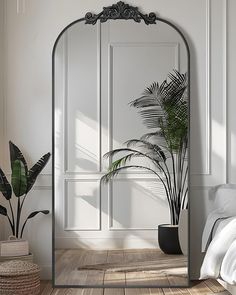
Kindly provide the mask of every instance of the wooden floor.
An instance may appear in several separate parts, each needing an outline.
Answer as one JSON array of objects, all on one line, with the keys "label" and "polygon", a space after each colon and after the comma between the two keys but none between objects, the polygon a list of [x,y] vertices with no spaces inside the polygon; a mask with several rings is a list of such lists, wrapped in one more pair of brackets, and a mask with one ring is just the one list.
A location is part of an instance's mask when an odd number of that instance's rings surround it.
[{"label": "wooden floor", "polygon": [[109,288],[101,289],[53,289],[50,281],[41,281],[41,290],[40,294],[43,295],[137,295],[184,295],[182,294],[191,295],[205,295],[218,294],[225,295],[230,293],[224,290],[224,289],[217,281],[213,280],[207,280],[203,282],[194,282],[192,288],[162,288],[164,289],[158,288],[139,288],[141,289],[135,288],[129,289],[119,288],[113,289]]},{"label": "wooden floor", "polygon": [[93,286],[97,285],[103,287],[114,287],[139,286],[146,287],[154,286],[158,287],[171,286],[188,286],[188,281],[187,258],[182,255],[167,255],[156,249],[139,249],[98,251],[78,249],[72,249],[68,250],[56,250],[55,279],[56,285],[83,286]]}]

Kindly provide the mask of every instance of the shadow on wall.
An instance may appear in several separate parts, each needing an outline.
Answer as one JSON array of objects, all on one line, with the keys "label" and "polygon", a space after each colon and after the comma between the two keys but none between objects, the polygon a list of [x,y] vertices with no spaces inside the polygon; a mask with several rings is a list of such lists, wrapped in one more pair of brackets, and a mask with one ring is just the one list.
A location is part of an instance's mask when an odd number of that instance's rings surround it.
[{"label": "shadow on wall", "polygon": [[[101,202],[106,202],[107,206],[101,206],[102,210],[102,218],[110,219],[109,222],[109,228],[104,230],[109,230],[109,234],[114,236],[114,242],[118,248],[125,248],[127,238],[131,236],[135,236],[145,240],[145,237],[138,233],[137,229],[145,230],[150,229],[157,229],[159,223],[169,223],[170,221],[168,205],[162,185],[152,176],[151,181],[147,178],[148,184],[146,183],[144,179],[130,179],[132,182],[132,187],[129,181],[123,181],[127,179],[125,175],[122,175],[122,179],[120,178],[114,181],[115,186],[117,187],[115,183],[120,182],[124,182],[119,186],[122,187],[121,196],[119,196],[117,191],[112,193],[115,194],[115,198],[111,198],[111,191],[106,198],[101,195]],[[75,154],[73,159],[76,159],[74,166],[75,171],[84,171],[84,176],[88,173],[97,174],[90,171],[97,171],[97,160],[95,155],[83,148],[77,143],[75,143],[76,149],[74,149]],[[96,209],[98,205],[97,201],[97,197],[100,193],[100,188],[95,189],[92,193],[86,194],[82,196],[77,194],[75,186],[74,191],[70,194],[75,196],[75,202],[79,198]],[[142,226],[142,221],[147,220],[152,224],[150,218],[153,217],[148,210],[148,201],[150,209],[150,204],[153,204],[153,207],[158,205],[160,208],[156,214],[155,220],[157,220],[155,226]],[[132,221],[134,217],[138,212],[142,214],[139,221],[136,216],[136,223],[141,225],[132,229]],[[76,206],[73,206],[72,211],[70,211],[70,220],[76,219],[78,213],[76,210]],[[123,199],[118,203],[123,205],[123,208],[119,208],[119,211],[114,208],[114,199]],[[146,241],[156,247],[157,234],[154,233],[153,240]],[[115,239],[117,229],[122,230],[122,239]],[[76,153],[78,150],[84,154],[86,158],[78,157]],[[145,205],[140,198],[141,194],[147,201]],[[133,197],[135,198],[135,202],[141,206],[134,208]],[[61,136],[59,132],[57,132],[57,137]],[[84,121],[86,116],[82,116]],[[142,185],[139,183],[141,182],[145,183]],[[116,143],[117,146],[122,144]],[[89,118],[89,122],[91,122],[91,118]],[[60,166],[56,168],[60,170]],[[113,218],[109,218],[111,214]],[[61,223],[59,220],[58,225]],[[76,118],[77,123],[78,118]],[[154,184],[155,181],[157,185]]]}]

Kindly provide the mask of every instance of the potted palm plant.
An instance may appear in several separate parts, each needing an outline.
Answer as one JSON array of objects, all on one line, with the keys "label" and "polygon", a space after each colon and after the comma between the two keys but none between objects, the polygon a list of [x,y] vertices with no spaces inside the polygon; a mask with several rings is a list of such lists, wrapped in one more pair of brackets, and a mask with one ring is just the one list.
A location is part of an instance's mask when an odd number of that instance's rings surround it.
[{"label": "potted palm plant", "polygon": [[[29,193],[33,186],[38,176],[42,170],[46,165],[50,157],[50,153],[45,154],[40,158],[38,162],[29,169],[25,159],[19,148],[14,144],[10,140],[9,145],[10,152],[11,172],[11,185],[2,169],[0,167],[0,191],[5,199],[7,206],[0,205],[0,214],[6,217],[8,221],[11,231],[12,235],[17,239],[21,239],[23,235],[25,227],[28,221],[40,213],[45,214],[49,214],[49,210],[40,210],[34,211],[29,214],[26,219],[22,221],[22,214],[25,202]],[[13,195],[15,196],[15,200],[13,200]]]},{"label": "potted palm plant", "polygon": [[[167,80],[160,84],[155,82],[144,91],[143,95],[129,104],[137,109],[144,123],[150,132],[144,135],[139,139],[132,139],[127,141],[124,148],[114,149],[103,156],[110,159],[110,166],[107,173],[102,177],[102,181],[107,183],[125,169],[143,169],[154,174],[164,187],[169,207],[170,215],[170,224],[163,224],[158,226],[158,238],[160,247],[165,253],[172,254],[181,254],[178,236],[178,227],[181,210],[186,209],[188,201],[188,184],[187,186],[188,174],[187,152],[188,144],[188,113],[187,80],[187,74],[182,74],[175,70],[169,74]],[[147,165],[139,164],[133,164],[134,159],[138,160],[141,158],[147,159]],[[113,156],[121,154],[123,155],[116,160],[112,160]]]}]

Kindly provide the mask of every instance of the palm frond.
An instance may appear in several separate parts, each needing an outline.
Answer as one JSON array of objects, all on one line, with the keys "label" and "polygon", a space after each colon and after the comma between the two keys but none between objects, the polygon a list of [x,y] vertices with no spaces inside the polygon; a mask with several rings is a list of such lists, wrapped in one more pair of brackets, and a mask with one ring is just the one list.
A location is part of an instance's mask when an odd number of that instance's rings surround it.
[{"label": "palm frond", "polygon": [[161,137],[163,137],[163,133],[161,129],[158,130],[158,131],[147,133],[141,136],[140,139],[143,140],[148,140],[153,138],[155,139]]},{"label": "palm frond", "polygon": [[125,165],[127,161],[129,161],[133,158],[137,157],[142,158],[142,157],[147,159],[153,163],[158,169],[159,170],[163,168],[160,166],[160,162],[165,162],[161,156],[156,153],[156,156],[153,151],[154,150],[149,150],[148,152],[136,150],[137,149],[125,148],[119,148],[121,149],[116,149],[108,152],[103,156],[106,158],[111,158],[115,155],[121,152],[130,152],[130,154],[126,155],[119,159],[114,161],[113,162],[109,168],[108,170],[113,169],[112,166],[117,167],[121,166],[122,164]]},{"label": "palm frond", "polygon": [[[188,87],[187,74],[182,74],[174,70],[163,83],[153,82],[150,86],[146,88],[141,96],[130,103],[130,106],[136,108],[145,126],[152,131],[145,134],[139,139],[132,139],[125,142],[126,146],[125,148],[116,149],[105,154],[105,157],[112,157],[123,152],[127,154],[119,159],[114,161],[110,166],[107,174],[102,177],[102,182],[107,182],[118,175],[122,170],[126,169],[139,168],[148,170],[156,175],[162,183],[165,189],[170,208],[171,220],[172,224],[178,224],[179,213],[182,206],[185,206],[187,197],[186,184],[187,176],[186,167],[186,163],[188,144]],[[145,165],[137,165],[132,162],[128,165],[131,160],[140,157],[146,158],[156,165],[150,168]],[[167,161],[169,157],[171,166]]]},{"label": "palm frond", "polygon": [[112,171],[121,167],[121,166],[125,166],[128,161],[130,161],[135,158],[139,157],[143,157],[144,156],[139,153],[131,153],[113,162],[112,163],[109,168],[108,171]]},{"label": "palm frond", "polygon": [[108,152],[103,155],[104,158],[111,158],[117,154],[123,152],[138,152],[138,151],[128,148],[118,148],[120,149],[115,149]]},{"label": "palm frond", "polygon": [[110,171],[104,175],[102,176],[101,181],[103,183],[107,183],[115,177],[118,176],[119,173],[124,170],[131,169],[142,169],[147,170],[153,173],[159,177],[160,177],[154,170],[145,166],[139,165],[131,165],[129,166],[125,166],[118,168],[114,169]]},{"label": "palm frond", "polygon": [[139,139],[133,139],[125,142],[125,143],[127,146],[128,147],[133,146],[137,146],[137,145],[141,147],[145,148],[151,151],[158,156],[159,159],[165,162],[166,161],[166,157],[164,152],[162,148],[158,145],[157,144],[153,144],[147,141]]}]

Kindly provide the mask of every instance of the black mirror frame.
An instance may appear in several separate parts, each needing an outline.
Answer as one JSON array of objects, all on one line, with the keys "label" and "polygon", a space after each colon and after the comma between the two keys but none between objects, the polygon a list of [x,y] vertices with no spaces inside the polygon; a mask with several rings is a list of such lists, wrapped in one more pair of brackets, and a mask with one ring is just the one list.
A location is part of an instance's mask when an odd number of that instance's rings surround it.
[{"label": "black mirror frame", "polygon": [[[55,114],[54,116],[55,100],[55,53],[57,45],[61,37],[66,30],[78,22],[84,22],[89,25],[95,25],[99,21],[103,23],[109,20],[132,20],[138,23],[142,21],[147,25],[156,25],[158,21],[165,23],[177,31],[182,38],[186,47],[188,63],[187,71],[188,79],[188,92],[189,102],[188,107],[190,115],[190,52],[188,43],[183,33],[176,25],[165,19],[157,17],[157,15],[153,12],[145,14],[139,11],[138,7],[131,6],[121,1],[117,2],[117,3],[107,7],[103,7],[103,11],[98,14],[94,14],[90,12],[86,13],[85,17],[74,21],[64,28],[55,41],[52,52],[52,286],[58,288],[106,288],[106,286],[89,285],[55,285],[55,255],[54,251],[55,245],[55,192],[54,188],[55,184]],[[112,286],[112,288],[179,288],[183,287],[185,288],[190,286],[190,271],[191,267],[190,254],[190,220],[191,202],[190,195],[188,195],[188,266],[188,286],[146,286],[148,285],[140,286]],[[188,146],[190,147],[190,116],[188,117]],[[190,167],[190,149],[188,147],[188,164]],[[190,171],[188,174],[188,187],[190,187]]]}]

